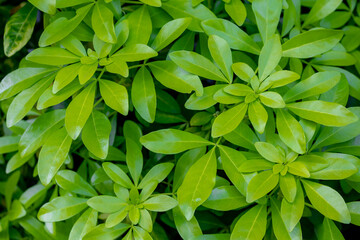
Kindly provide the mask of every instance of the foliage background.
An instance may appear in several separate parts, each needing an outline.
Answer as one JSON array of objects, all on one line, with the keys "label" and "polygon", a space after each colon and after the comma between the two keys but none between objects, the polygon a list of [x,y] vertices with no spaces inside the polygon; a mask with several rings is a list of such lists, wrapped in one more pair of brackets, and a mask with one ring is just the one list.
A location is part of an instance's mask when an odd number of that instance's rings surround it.
[{"label": "foliage background", "polygon": [[[82,51],[82,47],[59,41],[43,44],[41,37],[55,35],[51,31],[44,33],[54,12],[43,7],[54,1],[31,1],[27,5],[34,4],[39,9],[34,30],[25,46],[10,57],[0,50],[0,78],[4,80],[10,74],[22,68],[52,68],[53,76],[40,77],[33,83],[47,80],[50,84],[36,97],[19,99],[18,106],[8,112],[13,100],[32,85],[21,84],[17,92],[7,94],[6,84],[0,85],[1,106],[0,169],[1,218],[0,225],[0,239],[70,239],[126,239],[247,239],[285,239],[352,239],[360,224],[360,184],[359,111],[360,90],[359,19],[360,5],[355,1],[299,1],[295,0],[213,1],[163,1],[160,9],[155,5],[162,1],[98,1],[94,4],[105,17],[112,11],[115,17],[92,20],[93,8],[81,22],[91,35],[80,40],[88,56],[67,62],[57,58],[64,52],[45,53],[38,45],[60,47],[76,46],[74,50]],[[109,62],[96,59],[94,76],[85,76],[89,69],[74,80],[83,84],[60,103],[39,108],[40,95],[53,89],[56,74],[63,68],[74,63],[91,65],[101,51],[107,52],[105,59],[119,64],[111,68]],[[45,141],[35,134],[24,133],[41,116],[55,111],[62,116],[57,127],[52,128]],[[91,98],[78,101],[90,107],[91,116],[84,114],[78,116],[84,123],[69,123],[79,111],[79,106],[69,107],[79,93],[95,83],[98,89]],[[23,6],[24,1],[0,1],[0,32],[4,34],[6,22]],[[314,107],[310,116],[296,110],[295,104],[319,100],[328,102]],[[124,23],[117,28],[126,33],[126,17],[130,37],[123,37],[117,32],[115,42],[111,41],[114,23]],[[54,157],[54,151],[60,148],[58,137],[62,135],[70,147]],[[107,50],[123,38],[125,42],[119,52]],[[60,15],[80,7],[71,5],[57,8]],[[115,92],[109,99],[110,92],[102,93],[106,79]],[[20,155],[27,143],[36,142],[24,157]],[[282,74],[275,84],[267,77],[278,72]],[[145,15],[143,19],[133,12],[140,7]],[[259,86],[261,81],[269,83],[263,84],[265,94],[261,96]],[[160,196],[154,204],[145,204],[146,200]],[[299,163],[283,167],[290,158]],[[288,42],[296,36],[309,33],[306,37]],[[161,30],[169,21],[173,24],[161,34]],[[150,192],[140,201],[141,195],[144,189]],[[153,98],[147,98],[141,88],[145,89]],[[151,178],[144,177],[151,170],[155,172]],[[309,42],[310,48],[301,48],[304,42]],[[285,175],[291,178],[284,187]],[[201,94],[209,97],[201,103]],[[324,38],[319,45],[310,44]],[[19,76],[21,82],[30,76]],[[120,52],[126,48],[130,56]],[[258,182],[249,183],[257,175]],[[172,75],[159,71],[167,69]],[[133,43],[145,45],[136,48]],[[256,210],[260,217],[253,218]],[[85,0],[83,6],[93,2]],[[174,30],[174,37],[167,35]],[[141,33],[133,33],[137,27]],[[145,11],[151,12],[148,19]],[[100,129],[99,136],[93,133]],[[292,50],[300,46],[300,51]]]}]

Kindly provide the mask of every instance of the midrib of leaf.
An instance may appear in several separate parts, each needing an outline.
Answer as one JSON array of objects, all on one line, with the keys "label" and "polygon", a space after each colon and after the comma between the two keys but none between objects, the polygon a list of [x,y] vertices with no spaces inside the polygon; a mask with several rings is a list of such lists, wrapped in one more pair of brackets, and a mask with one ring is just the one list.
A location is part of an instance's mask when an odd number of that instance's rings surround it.
[{"label": "midrib of leaf", "polygon": [[[330,202],[326,201],[326,199],[314,189],[313,188],[310,184],[304,183],[308,186],[309,190],[311,190],[317,197],[319,199],[324,203],[325,203],[326,208],[330,207],[332,210],[338,214],[340,213],[330,204],[328,203]],[[319,202],[318,200],[317,202]],[[328,212],[327,210],[326,212]]]},{"label": "midrib of leaf", "polygon": [[35,139],[36,138],[31,138],[34,140],[32,141],[26,145],[28,147],[24,148],[25,149],[21,152],[25,152],[24,151],[26,152],[31,145],[32,147],[32,143],[38,141],[38,139],[42,138],[43,136],[44,135],[52,128],[60,122],[64,120],[63,118],[61,119],[60,120],[53,123],[53,125],[51,125],[43,131],[42,132],[39,136],[39,137]]},{"label": "midrib of leaf", "polygon": [[[137,22],[136,29],[135,27],[136,35],[134,36],[141,36],[141,33],[138,31],[140,31],[140,27],[144,17],[145,13],[145,7],[143,7],[143,9],[141,11],[139,18]],[[139,40],[138,37],[136,38],[137,42]]]},{"label": "midrib of leaf", "polygon": [[258,192],[262,190],[262,187],[265,185],[269,185],[267,184],[269,180],[270,179],[274,176],[273,175],[272,173],[270,176],[269,174],[269,177],[262,182],[257,188],[255,192],[255,193],[257,193],[252,195],[257,195]]},{"label": "midrib of leaf", "polygon": [[193,202],[195,198],[195,193],[197,193],[200,183],[203,177],[210,162],[211,162],[212,156],[214,153],[215,148],[214,146],[211,150],[211,152],[205,166],[202,171],[199,178],[199,181],[197,181],[196,185],[191,197],[191,201],[193,204]]},{"label": "midrib of leaf", "polygon": [[87,101],[89,96],[92,91],[92,88],[95,86],[93,85],[91,86],[90,87],[87,94],[86,95],[83,102],[81,106],[81,108],[78,115],[75,124],[76,122],[76,128],[79,124],[77,123],[79,123],[80,117],[81,116],[85,105],[87,105]]},{"label": "midrib of leaf", "polygon": [[[244,105],[242,107],[233,117],[231,117],[225,124],[221,124],[224,126],[223,128],[224,130],[224,127],[227,128],[228,128],[229,124],[233,122],[233,119],[237,118],[239,115],[243,114],[243,109],[248,105],[244,103],[239,103]],[[231,110],[233,109],[230,109],[227,111]],[[236,105],[235,107],[237,107]],[[245,113],[244,114],[245,116]]]},{"label": "midrib of leaf", "polygon": [[14,41],[13,40],[9,46],[11,50],[11,48],[12,48],[14,44],[17,40],[19,36],[19,34],[27,23],[28,19],[33,11],[37,8],[33,7],[32,6],[31,12],[30,10],[26,17],[23,23],[21,23],[21,26],[19,30],[16,34]]},{"label": "midrib of leaf", "polygon": [[170,76],[173,78],[180,80],[182,81],[180,82],[182,82],[193,89],[195,88],[187,82],[186,81],[175,74],[171,73],[173,72],[167,71],[167,69],[165,68],[161,68],[155,65],[156,64],[151,64],[152,67],[156,68],[160,71],[161,71]]},{"label": "midrib of leaf", "polygon": [[224,150],[220,145],[219,147],[223,149],[222,152],[225,154],[232,164],[240,174],[242,173],[238,171],[238,168],[236,164],[235,164],[227,153],[225,150],[224,152]]},{"label": "midrib of leaf", "polygon": [[242,139],[249,143],[251,145],[253,145],[253,142],[248,139],[243,137],[243,135],[241,135],[237,132],[239,131],[232,131],[231,133],[235,134],[241,138]]},{"label": "midrib of leaf", "polygon": [[330,225],[330,222],[328,221],[326,221],[327,226],[328,225],[330,237],[331,240],[335,239],[333,235],[332,229]]},{"label": "midrib of leaf", "polygon": [[94,113],[90,114],[92,115],[91,118],[92,116],[93,125],[96,138],[96,140],[101,149],[102,144],[100,142],[98,131],[98,129],[95,123],[95,120]]},{"label": "midrib of leaf", "polygon": [[[53,160],[59,159],[58,158],[58,153],[59,155],[59,151],[60,153],[63,149],[62,150],[63,146],[67,140],[69,136],[67,134],[66,136],[61,143],[57,149],[54,156]],[[51,168],[54,167],[52,164]]]},{"label": "midrib of leaf", "polygon": [[[328,35],[325,37],[321,38],[314,41],[309,42],[302,45],[300,45],[297,47],[290,48],[286,50],[283,50],[283,53],[286,53],[288,51],[294,51],[295,49],[297,50],[299,48],[306,46],[311,45],[315,43],[324,41],[325,39],[333,37],[333,35]],[[311,39],[306,39],[309,40]]]},{"label": "midrib of leaf", "polygon": [[[301,91],[296,91],[298,92],[294,95],[289,98],[291,99],[295,97],[296,99],[297,97],[307,93],[309,91],[322,85],[326,85],[325,86],[329,85],[328,82],[329,82],[333,79],[331,78],[329,79],[328,79],[324,81],[319,82],[315,82],[315,84],[313,84],[309,87],[304,90],[306,91],[299,92]],[[293,99],[292,101],[294,101]]]},{"label": "midrib of leaf", "polygon": [[291,106],[289,107],[295,109],[309,113],[315,113],[315,115],[323,114],[324,115],[327,117],[335,117],[333,116],[343,118],[344,116],[332,114],[330,113],[318,111],[315,111],[318,109],[307,109],[296,107]]},{"label": "midrib of leaf", "polygon": [[97,10],[99,18],[100,18],[102,24],[104,29],[105,29],[105,31],[109,38],[109,35],[111,39],[109,28],[108,30],[106,23],[105,25],[105,21],[102,15],[100,10],[99,3],[98,3],[95,8]]},{"label": "midrib of leaf", "polygon": [[117,98],[115,93],[114,93],[112,88],[108,86],[109,85],[105,82],[102,82],[103,86],[105,86],[108,90],[113,96],[116,102],[120,105],[121,105],[121,101],[120,103],[119,98]]},{"label": "midrib of leaf", "polygon": [[258,219],[263,207],[265,206],[263,205],[260,209],[256,215],[256,217],[255,217],[253,222],[252,223],[250,228],[246,236],[246,239],[252,239],[248,236],[250,236],[252,232],[254,227],[257,220]]},{"label": "midrib of leaf", "polygon": [[[284,122],[286,126],[286,127],[290,133],[291,133],[292,137],[296,137],[295,136],[293,129],[294,128],[291,128],[288,121],[284,115],[282,111],[279,111],[281,115],[284,120]],[[295,141],[300,148],[301,150],[301,145],[298,140],[298,138],[295,138]]]},{"label": "midrib of leaf", "polygon": [[144,96],[146,101],[145,102],[147,106],[145,109],[146,115],[147,113],[148,117],[150,117],[151,120],[152,118],[150,112],[150,104],[148,100],[150,95],[148,97],[147,90],[145,82],[146,81],[145,76],[145,70],[147,70],[144,66],[144,72],[143,70],[141,78],[143,83],[142,85],[144,89]]}]

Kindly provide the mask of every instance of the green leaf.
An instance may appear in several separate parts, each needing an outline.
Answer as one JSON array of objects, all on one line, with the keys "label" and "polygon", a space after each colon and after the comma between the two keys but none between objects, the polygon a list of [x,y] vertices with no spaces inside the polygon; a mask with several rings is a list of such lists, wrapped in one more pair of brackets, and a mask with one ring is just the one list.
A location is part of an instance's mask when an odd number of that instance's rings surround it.
[{"label": "green leaf", "polygon": [[151,211],[160,212],[168,211],[169,210],[177,206],[178,203],[177,202],[174,198],[164,195],[161,195],[150,198],[143,203],[144,207],[145,208]]},{"label": "green leaf", "polygon": [[292,232],[300,220],[303,215],[304,208],[305,204],[303,191],[299,181],[296,184],[296,193],[295,198],[293,202],[288,201],[284,198],[281,203],[281,216],[284,221],[285,224],[288,231],[288,232]]},{"label": "green leaf", "polygon": [[161,7],[161,0],[139,0],[142,2],[149,5],[150,6],[157,7]]},{"label": "green leaf", "polygon": [[127,45],[134,44],[147,44],[150,38],[152,31],[152,23],[148,9],[148,8],[145,4],[134,11],[130,14],[129,15],[127,19],[128,19],[129,29],[131,29],[128,36]]},{"label": "green leaf", "polygon": [[275,163],[280,163],[284,161],[284,157],[281,153],[275,146],[270,143],[266,142],[256,142],[255,145],[256,150],[258,151],[260,155],[269,161]]},{"label": "green leaf", "polygon": [[283,108],[285,107],[285,103],[281,95],[276,92],[268,91],[266,92],[260,93],[259,96],[261,103],[262,103],[267,106],[273,108]]},{"label": "green leaf", "polygon": [[294,175],[300,176],[301,177],[308,178],[310,177],[310,173],[306,166],[302,163],[297,161],[293,162],[292,162],[288,164],[287,163],[288,168],[288,172]]},{"label": "green leaf", "polygon": [[13,171],[22,166],[31,159],[32,159],[33,156],[31,155],[25,157],[21,157],[20,153],[19,152],[15,154],[14,154],[7,163],[6,165],[6,169],[5,171],[7,174]]},{"label": "green leaf", "polygon": [[263,106],[260,102],[256,100],[250,103],[248,109],[248,113],[249,119],[251,123],[255,130],[261,134],[264,132],[266,124],[267,124],[268,116],[266,109]]},{"label": "green leaf", "polygon": [[83,85],[88,82],[95,73],[98,67],[98,63],[96,62],[91,64],[87,64],[81,65],[81,66],[79,70],[79,74],[78,75],[80,84]]},{"label": "green leaf", "polygon": [[126,202],[122,202],[119,198],[113,196],[101,195],[102,196],[97,196],[90,198],[87,202],[88,205],[95,210],[104,213],[113,213],[118,211],[122,209],[128,205]]},{"label": "green leaf", "polygon": [[328,153],[330,154],[324,153],[323,156],[327,161],[329,165],[326,167],[317,171],[311,172],[311,174],[310,178],[314,179],[329,180],[339,180],[348,178],[358,172],[358,168],[351,162],[341,156],[334,154]]},{"label": "green leaf", "polygon": [[331,49],[339,42],[343,35],[342,31],[333,30],[329,29],[317,29],[315,30],[307,31],[296,36],[285,42],[282,46],[283,53],[283,57],[304,58],[308,58],[313,57],[322,53],[326,52]]},{"label": "green leaf", "polygon": [[76,29],[88,13],[93,6],[93,4],[89,4],[76,10],[76,15],[72,19],[68,19],[64,17],[57,18],[57,19],[49,24],[41,35],[39,41],[39,45],[40,47],[44,47],[50,45],[59,41],[65,38],[66,37]]},{"label": "green leaf", "polygon": [[[232,65],[232,68],[235,74],[242,80],[246,82],[250,82],[251,79],[255,76],[255,72],[254,71],[248,64],[241,62],[237,62]],[[236,84],[231,84],[234,85]]]},{"label": "green leaf", "polygon": [[112,163],[108,162],[105,163],[103,163],[103,168],[106,173],[110,178],[112,180],[116,183],[120,185],[129,189],[133,188],[133,184],[130,179],[122,169],[116,165]]},{"label": "green leaf", "polygon": [[74,81],[77,76],[82,65],[81,63],[76,63],[61,68],[57,73],[55,79],[52,89],[52,92],[56,94],[57,93],[64,88]]},{"label": "green leaf", "polygon": [[180,36],[186,29],[188,27],[192,20],[191,18],[180,18],[168,22],[162,27],[157,35],[154,40],[151,46],[154,50],[158,52],[165,48],[166,47]]},{"label": "green leaf", "polygon": [[85,235],[88,232],[95,227],[97,222],[98,214],[95,210],[92,209],[88,209],[82,214],[74,224],[70,231],[69,240],[75,240],[82,239]]},{"label": "green leaf", "polygon": [[17,151],[18,149],[18,145],[20,138],[20,136],[2,136],[4,137],[0,137],[0,154],[2,154]]},{"label": "green leaf", "polygon": [[5,26],[4,37],[4,52],[7,57],[11,57],[12,56],[26,45],[26,44],[30,39],[36,22],[37,14],[37,9],[28,3],[24,6],[18,11],[10,17]]},{"label": "green leaf", "polygon": [[49,14],[54,15],[56,12],[56,0],[29,0],[29,2],[42,11]]},{"label": "green leaf", "polygon": [[238,170],[239,168],[246,160],[245,156],[240,152],[234,149],[224,146],[220,145],[219,147],[222,165],[223,168],[226,174],[231,181],[238,190],[240,192],[244,195],[246,194],[246,190],[247,184],[244,175]]},{"label": "green leaf", "polygon": [[272,36],[275,32],[277,28],[279,21],[282,8],[282,1],[280,0],[254,0],[252,4],[252,9],[255,15],[257,25],[262,39],[265,44]]},{"label": "green leaf", "polygon": [[192,94],[186,102],[185,105],[186,108],[192,110],[204,110],[216,104],[218,102],[213,99],[213,95],[220,89],[224,87],[224,85],[222,84],[216,84],[218,85],[214,85],[206,87],[202,90],[204,91],[202,95],[200,96],[196,96],[196,94]]},{"label": "green leaf", "polygon": [[58,110],[50,111],[38,117],[25,131],[21,137],[19,144],[19,150],[22,157],[28,156],[33,153],[44,144],[49,136],[61,126],[63,125],[63,121],[65,117],[65,110],[60,109]]},{"label": "green leaf", "polygon": [[199,206],[206,201],[206,200],[211,194],[211,192],[215,184],[216,172],[216,158],[215,147],[205,155],[195,162],[195,164],[191,167],[186,175],[184,180],[177,193],[178,197],[179,206],[184,215],[189,222],[194,215],[195,209]]},{"label": "green leaf", "polygon": [[347,206],[349,210],[351,217],[351,223],[355,225],[360,226],[360,202],[358,201],[353,201],[355,202],[351,202],[347,203]]},{"label": "green leaf", "polygon": [[52,133],[47,139],[45,143],[41,150],[39,155],[38,170],[39,177],[41,181],[45,186],[49,184],[58,171],[65,161],[68,155],[72,141],[65,128],[62,128]]},{"label": "green leaf", "polygon": [[57,222],[65,220],[70,218],[77,214],[87,207],[86,203],[87,199],[68,196],[63,196],[61,197],[57,197],[42,206],[39,210],[37,216],[41,221],[46,222]]},{"label": "green leaf", "polygon": [[275,235],[277,239],[287,239],[291,240],[292,239],[286,227],[286,225],[283,219],[282,218],[280,210],[280,204],[278,200],[274,198],[270,198],[271,204],[271,205],[272,225],[274,234]]},{"label": "green leaf", "polygon": [[123,223],[119,223],[119,224],[111,228],[106,228],[105,224],[100,224],[93,228],[88,232],[87,232],[83,238],[83,240],[88,240],[107,239],[115,239],[119,237],[125,233],[131,226],[131,225]]},{"label": "green leaf", "polygon": [[[266,77],[270,75],[278,64],[280,60],[282,55],[282,51],[281,46],[280,37],[277,33],[273,35],[269,35],[267,36],[267,40],[264,45],[260,53],[259,58],[259,75],[260,81],[263,81]],[[254,1],[257,2],[259,1]]]},{"label": "green leaf", "polygon": [[231,1],[227,3],[226,2],[224,7],[226,12],[228,13],[231,18],[237,25],[241,26],[244,22],[246,18],[247,14],[247,12],[245,6],[242,2],[241,0],[231,0]]},{"label": "green leaf", "polygon": [[308,78],[299,82],[287,92],[284,96],[284,100],[287,102],[292,102],[301,99],[303,99],[321,94],[326,92],[335,86],[339,82],[341,77],[340,73],[331,71],[326,71],[324,72],[319,72],[312,75]]},{"label": "green leaf", "polygon": [[92,26],[95,33],[98,38],[105,42],[112,43],[116,43],[116,37],[113,18],[113,14],[112,11],[107,8],[106,5],[101,2],[97,2],[94,7],[93,10],[91,20]]},{"label": "green leaf", "polygon": [[36,63],[54,66],[63,65],[74,63],[80,61],[80,57],[70,52],[65,49],[58,47],[46,47],[44,48],[38,48],[29,53],[26,57],[26,60],[28,60]]},{"label": "green leaf", "polygon": [[40,68],[24,67],[11,72],[4,77],[0,83],[0,100],[4,100],[13,96],[25,89],[30,87],[42,78],[48,74],[57,69],[53,68]]},{"label": "green leaf", "polygon": [[230,142],[236,145],[246,148],[246,149],[255,150],[254,143],[259,141],[259,139],[248,125],[242,122],[239,125],[236,129],[229,133],[225,135],[224,136],[225,139]]},{"label": "green leaf", "polygon": [[201,148],[196,148],[188,151],[181,155],[176,164],[174,175],[173,187],[174,191],[176,191],[184,180],[186,174],[190,168],[200,157],[204,155],[206,150],[205,147],[199,147]]},{"label": "green leaf", "polygon": [[136,186],[138,185],[139,179],[141,175],[143,164],[143,158],[141,150],[141,146],[140,148],[137,143],[132,140],[128,138],[126,140],[126,162],[129,169],[129,171]]},{"label": "green leaf", "polygon": [[266,230],[267,220],[267,209],[266,205],[256,205],[249,210],[243,215],[239,219],[236,223],[230,237],[231,240],[243,239],[247,239],[260,240],[264,238]]},{"label": "green leaf", "polygon": [[105,159],[108,153],[109,144],[109,140],[111,129],[111,124],[109,120],[106,115],[101,112],[94,110],[91,114],[83,128],[82,135],[82,140],[87,149],[93,154],[97,157],[102,158],[100,159]]},{"label": "green leaf", "polygon": [[346,224],[350,223],[351,219],[349,211],[344,200],[338,192],[331,188],[325,185],[306,180],[301,180],[305,189],[307,195],[310,201],[315,208],[322,214],[326,217]]},{"label": "green leaf", "polygon": [[129,62],[131,62],[143,60],[154,57],[158,55],[157,52],[148,46],[144,44],[139,44],[137,43],[132,45],[127,43],[126,47],[125,47],[121,49],[113,55],[112,56],[113,59]]},{"label": "green leaf", "polygon": [[191,17],[193,19],[188,27],[189,30],[197,32],[203,32],[203,29],[201,27],[201,22],[204,20],[211,19],[215,19],[216,15],[209,9],[202,4],[199,4],[195,6],[197,7],[193,7],[192,1],[188,0],[185,1],[181,0],[170,0],[162,3],[162,8],[172,17],[176,19],[177,18]]},{"label": "green leaf", "polygon": [[3,194],[5,197],[5,201],[7,210],[9,211],[11,208],[12,199],[13,195],[15,192],[18,182],[20,178],[20,171],[16,171],[16,172],[10,175],[6,181],[4,186],[3,189],[4,193]]},{"label": "green leaf", "polygon": [[54,106],[64,101],[81,89],[82,87],[78,81],[73,81],[73,82],[69,84],[61,90],[55,94],[53,92],[53,85],[44,91],[38,100],[36,108],[39,110],[42,110],[49,107]]},{"label": "green leaf", "polygon": [[231,50],[228,44],[225,40],[220,37],[216,35],[210,35],[209,39],[208,40],[208,45],[211,55],[215,62],[219,67],[222,72],[231,83],[233,79],[232,64],[232,55]]},{"label": "green leaf", "polygon": [[[247,85],[239,83],[235,83],[227,86],[223,89],[226,93],[228,93],[232,95],[239,96],[246,96],[254,92],[252,88]],[[235,65],[236,64],[232,65],[235,66]]]},{"label": "green leaf", "polygon": [[85,48],[79,39],[74,36],[71,34],[61,40],[60,44],[66,48],[69,51],[81,57],[83,56],[87,56],[87,54]]},{"label": "green leaf", "polygon": [[175,62],[179,66],[185,70],[189,72],[200,76],[206,78],[213,80],[225,82],[229,82],[220,71],[210,60],[203,56],[197,53],[183,50],[181,51],[176,51],[169,54],[171,60]]},{"label": "green leaf", "polygon": [[201,205],[207,208],[219,211],[227,211],[232,210],[243,207],[249,205],[246,201],[244,196],[233,186],[222,186],[213,189],[209,198]]},{"label": "green leaf", "polygon": [[357,116],[343,106],[335,103],[320,101],[322,100],[315,100],[313,101],[307,101],[287,104],[287,108],[302,118],[319,123],[326,126],[335,126],[339,127],[347,125],[354,122],[358,120]]},{"label": "green leaf", "polygon": [[279,136],[282,141],[295,152],[301,154],[305,153],[306,149],[306,138],[305,133],[302,127],[298,121],[287,111],[282,109],[280,109],[276,111],[276,125]]},{"label": "green leaf", "polygon": [[93,197],[91,196],[96,196],[97,194],[93,187],[77,173],[73,171],[69,170],[60,170],[55,177],[56,183],[62,188],[67,191],[86,196]]},{"label": "green leaf", "polygon": [[177,66],[174,62],[170,61],[157,61],[149,63],[149,66],[153,74],[158,81],[166,87],[182,93],[190,93],[194,90],[197,96],[201,96],[203,93],[203,87],[200,79],[198,76],[187,73]]},{"label": "green leaf", "polygon": [[174,154],[182,152],[191,149],[209,145],[214,145],[214,143],[208,141],[201,137],[191,133],[179,130],[173,129],[165,129],[152,132],[140,138],[140,142],[149,150],[157,153],[170,154]]},{"label": "green leaf", "polygon": [[96,89],[96,82],[94,82],[89,85],[78,95],[73,99],[66,110],[65,122],[65,126],[68,133],[72,139],[76,139],[80,134],[81,131],[88,119],[92,112]]},{"label": "green leaf", "polygon": [[296,180],[294,176],[290,174],[287,174],[283,176],[280,176],[279,183],[280,188],[282,193],[287,201],[292,203],[294,201],[297,191]]},{"label": "green leaf", "polygon": [[101,95],[103,98],[106,104],[107,105],[113,109],[126,116],[128,113],[129,106],[128,93],[125,87],[112,81],[104,80],[100,80],[99,83]]},{"label": "green leaf", "polygon": [[248,104],[243,103],[239,103],[241,104],[235,106],[230,109],[223,112],[218,116],[216,118],[212,126],[212,133],[211,133],[213,138],[219,137],[229,133],[235,129],[241,122],[243,119],[247,110]]},{"label": "green leaf", "polygon": [[31,87],[23,91],[14,98],[9,107],[7,113],[6,120],[6,124],[8,127],[12,127],[25,117],[28,113],[33,107],[40,96],[46,89],[50,85],[54,78],[54,75],[50,75],[50,76],[42,79],[35,84]]},{"label": "green leaf", "polygon": [[317,233],[318,239],[323,240],[343,240],[345,239],[340,231],[337,227],[335,223],[331,220],[325,217],[323,222],[321,226],[319,228]]},{"label": "green leaf", "polygon": [[50,234],[46,231],[44,225],[34,217],[30,215],[28,215],[23,218],[19,219],[19,223],[22,228],[24,228],[25,231],[29,233],[34,237],[38,238],[39,239],[51,239],[51,238]]},{"label": "green leaf", "polygon": [[269,88],[275,88],[279,87],[284,86],[299,79],[301,77],[296,73],[291,71],[285,70],[280,70],[282,71],[277,71],[273,73],[260,84],[259,92],[260,91],[264,91],[268,89]]},{"label": "green leaf", "polygon": [[124,207],[120,210],[116,212],[109,214],[108,218],[107,218],[105,223],[105,227],[110,228],[111,228],[117,225],[123,221],[126,217],[128,214],[128,210],[126,206],[122,206]]},{"label": "green leaf", "polygon": [[188,221],[184,216],[179,207],[175,207],[172,211],[173,211],[173,216],[176,228],[178,232],[183,239],[190,239],[197,236],[201,236],[202,232],[199,224],[194,215],[194,217],[193,217]]},{"label": "green leaf", "polygon": [[311,9],[311,10],[305,19],[303,26],[304,27],[316,22],[324,18],[337,9],[337,7],[343,2],[340,0],[317,0]]},{"label": "green leaf", "polygon": [[259,199],[264,196],[276,187],[279,181],[279,174],[275,174],[274,175],[272,171],[263,171],[252,178],[248,185],[247,189],[246,200],[249,203],[253,202]]},{"label": "green leaf", "polygon": [[[354,138],[360,134],[360,129],[358,128],[360,119],[359,120],[355,122],[343,127],[325,127],[321,129],[319,134],[316,140],[311,149],[314,149],[342,142],[345,142]],[[356,116],[360,117],[360,108],[358,107],[352,107],[347,109],[353,112]]]},{"label": "green leaf", "polygon": [[211,35],[216,35],[222,38],[227,41],[229,45],[232,49],[244,51],[255,54],[260,54],[260,49],[259,47],[250,36],[230,21],[223,19],[217,18],[219,19],[211,19],[203,21],[201,24],[206,34]]},{"label": "green leaf", "polygon": [[155,119],[156,107],[156,95],[154,83],[152,77],[150,73],[145,67],[141,67],[136,74],[132,84],[131,95],[132,102],[136,110],[140,115],[143,118],[148,122],[152,123]]},{"label": "green leaf", "polygon": [[312,154],[307,154],[305,155],[299,156],[296,160],[296,162],[304,164],[307,169],[311,172],[319,171],[320,170],[325,168],[329,165],[328,161],[324,158],[318,155]]},{"label": "green leaf", "polygon": [[154,181],[158,183],[161,183],[169,174],[170,173],[174,166],[174,164],[172,163],[166,162],[168,163],[162,163],[158,164],[151,168],[141,181],[138,187],[139,189],[143,189],[144,188],[148,185],[153,183]]}]

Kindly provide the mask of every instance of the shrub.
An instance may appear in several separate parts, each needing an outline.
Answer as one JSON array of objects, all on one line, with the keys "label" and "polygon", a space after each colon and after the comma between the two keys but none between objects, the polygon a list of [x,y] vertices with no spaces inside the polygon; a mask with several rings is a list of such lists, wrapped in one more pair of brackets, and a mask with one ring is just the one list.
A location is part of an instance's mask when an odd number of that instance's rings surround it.
[{"label": "shrub", "polygon": [[2,0],[0,8],[4,30],[2,62],[0,66],[4,74],[0,84],[1,115],[0,160],[1,177],[0,182],[1,206],[0,239],[68,239],[72,240],[111,239],[231,239],[342,239],[360,224],[360,115],[360,55],[357,49],[360,45],[360,8],[356,1],[322,0],[222,0],[30,0],[26,2]]}]

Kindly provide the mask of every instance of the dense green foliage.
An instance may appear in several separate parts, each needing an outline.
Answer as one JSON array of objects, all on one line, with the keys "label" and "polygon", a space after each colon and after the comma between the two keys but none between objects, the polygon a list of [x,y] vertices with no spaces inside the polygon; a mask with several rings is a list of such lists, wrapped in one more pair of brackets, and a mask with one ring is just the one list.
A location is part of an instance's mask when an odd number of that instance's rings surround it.
[{"label": "dense green foliage", "polygon": [[357,0],[67,0],[37,0],[21,1],[0,0],[0,24],[3,29],[3,50],[0,54],[0,115],[1,119],[0,140],[0,239],[78,240],[145,239],[225,240],[296,239],[341,240],[360,226],[360,55],[360,5]]}]

